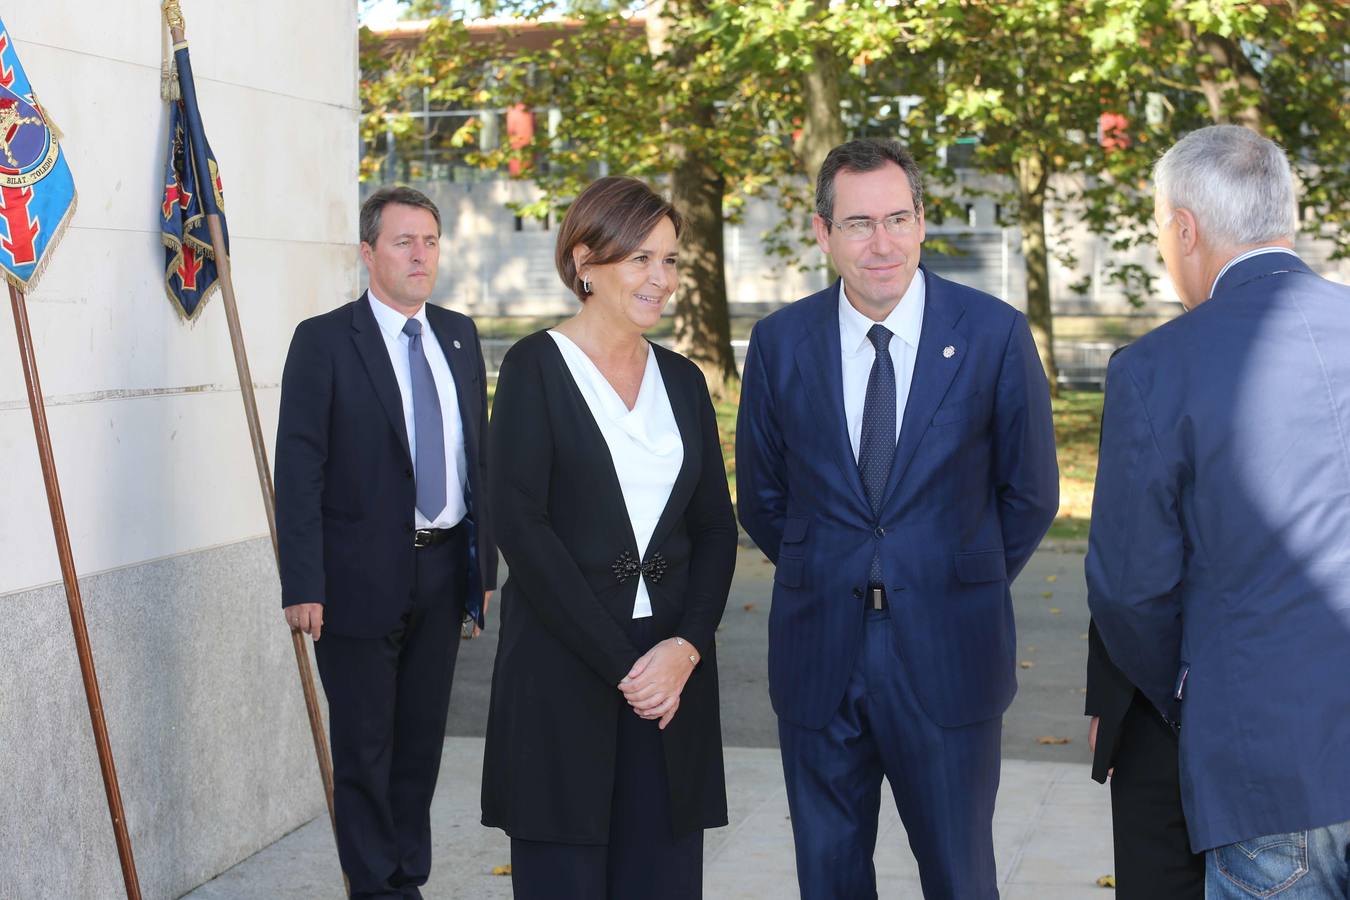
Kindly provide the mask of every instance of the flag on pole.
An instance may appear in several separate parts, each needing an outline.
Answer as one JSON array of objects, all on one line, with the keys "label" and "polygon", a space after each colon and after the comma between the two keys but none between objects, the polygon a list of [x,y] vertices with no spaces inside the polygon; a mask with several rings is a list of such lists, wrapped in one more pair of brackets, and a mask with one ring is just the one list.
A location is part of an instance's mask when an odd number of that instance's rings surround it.
[{"label": "flag on pole", "polygon": [[22,292],[33,288],[76,207],[76,194],[73,179],[59,142],[60,134],[41,107],[19,61],[10,34],[0,20],[0,266],[7,281]]},{"label": "flag on pole", "polygon": [[182,98],[171,102],[168,149],[161,212],[162,241],[165,247],[166,268],[164,277],[166,293],[185,318],[194,319],[202,305],[219,287],[217,264],[206,221],[207,215],[218,214],[228,253],[228,231],[225,226],[223,190],[216,160],[206,139],[197,101],[186,42],[175,46],[173,55]]}]

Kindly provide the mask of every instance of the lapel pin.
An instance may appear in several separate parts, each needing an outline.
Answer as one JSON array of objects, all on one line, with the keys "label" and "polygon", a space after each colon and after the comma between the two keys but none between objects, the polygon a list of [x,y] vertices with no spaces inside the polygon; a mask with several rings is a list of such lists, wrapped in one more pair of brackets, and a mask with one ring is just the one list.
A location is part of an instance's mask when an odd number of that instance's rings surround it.
[{"label": "lapel pin", "polygon": [[956,351],[955,346],[949,345],[944,348],[942,352],[944,358],[950,359],[955,355]]},{"label": "lapel pin", "polygon": [[460,341],[456,339],[452,341],[454,349],[460,349],[461,345]]}]

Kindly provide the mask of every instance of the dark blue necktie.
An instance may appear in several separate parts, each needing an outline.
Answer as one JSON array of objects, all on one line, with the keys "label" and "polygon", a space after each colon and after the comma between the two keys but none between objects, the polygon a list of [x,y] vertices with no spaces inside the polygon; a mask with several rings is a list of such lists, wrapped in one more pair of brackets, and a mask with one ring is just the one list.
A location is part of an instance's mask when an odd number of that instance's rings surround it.
[{"label": "dark blue necktie", "polygon": [[432,524],[446,505],[446,483],[447,475],[442,412],[433,376],[422,345],[422,326],[420,320],[409,318],[402,329],[409,339],[409,358],[415,440],[416,509]]},{"label": "dark blue necktie", "polygon": [[[867,335],[875,349],[875,359],[869,375],[863,411],[858,463],[862,481],[874,515],[879,514],[896,447],[896,382],[894,364],[887,347],[894,334],[880,324],[873,324]],[[883,585],[879,551],[873,555],[869,575],[870,587],[879,587]]]}]

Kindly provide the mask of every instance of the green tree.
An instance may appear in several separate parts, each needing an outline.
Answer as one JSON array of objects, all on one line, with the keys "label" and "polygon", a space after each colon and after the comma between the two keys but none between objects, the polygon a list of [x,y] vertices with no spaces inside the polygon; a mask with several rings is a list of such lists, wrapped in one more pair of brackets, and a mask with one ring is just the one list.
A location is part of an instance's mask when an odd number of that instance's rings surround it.
[{"label": "green tree", "polygon": [[1025,263],[1028,319],[1053,393],[1058,393],[1049,276],[1050,244],[1047,235],[1047,204],[1067,204],[1078,197],[1077,178],[1100,168],[1105,154],[1097,139],[1099,115],[1114,108],[1115,97],[1093,78],[1094,62],[1089,35],[1097,23],[1099,4],[1069,0],[1006,0],[997,4],[969,3],[959,0],[929,0],[908,8],[913,30],[925,38],[918,44],[933,76],[915,84],[925,101],[911,120],[912,132],[921,139],[949,149],[960,139],[976,138],[973,163],[982,172],[1004,177],[1009,186],[1001,198],[1011,204],[1021,232],[1021,247]]},{"label": "green tree", "polygon": [[1350,165],[1350,9],[1343,3],[1292,2],[1272,4],[1253,0],[1112,0],[1104,3],[1105,19],[1093,42],[1099,61],[1097,77],[1127,96],[1132,110],[1129,148],[1110,161],[1117,181],[1137,188],[1114,208],[1110,197],[1094,197],[1099,229],[1107,230],[1134,214],[1139,220],[1152,213],[1147,174],[1158,154],[1187,131],[1212,123],[1241,124],[1279,141],[1287,150],[1303,188],[1304,230],[1331,243],[1334,257],[1350,256]]}]

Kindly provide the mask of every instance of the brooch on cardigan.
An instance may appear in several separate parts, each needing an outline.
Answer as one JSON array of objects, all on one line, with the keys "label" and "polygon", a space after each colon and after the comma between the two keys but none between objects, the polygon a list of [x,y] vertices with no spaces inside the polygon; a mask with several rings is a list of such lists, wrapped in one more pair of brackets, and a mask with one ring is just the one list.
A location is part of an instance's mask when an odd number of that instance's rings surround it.
[{"label": "brooch on cardigan", "polygon": [[645,577],[650,583],[655,584],[660,582],[667,569],[667,564],[660,553],[653,554],[649,559],[644,562],[639,563],[629,551],[624,551],[611,565],[611,569],[620,583],[639,574]]}]

